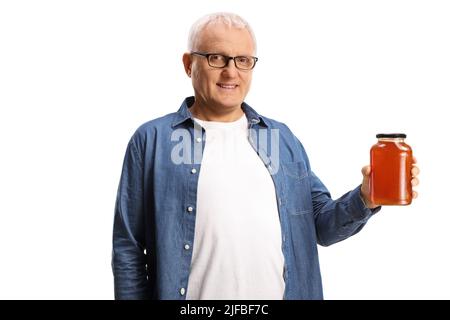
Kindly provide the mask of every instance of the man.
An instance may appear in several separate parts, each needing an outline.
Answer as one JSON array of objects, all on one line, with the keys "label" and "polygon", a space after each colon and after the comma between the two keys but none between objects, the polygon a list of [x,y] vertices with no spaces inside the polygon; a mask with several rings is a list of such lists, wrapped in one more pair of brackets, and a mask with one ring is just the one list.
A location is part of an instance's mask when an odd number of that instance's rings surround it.
[{"label": "man", "polygon": [[[206,16],[195,23],[189,37],[189,52],[183,55],[183,62],[186,73],[192,80],[195,96],[186,99],[178,111],[146,123],[137,130],[128,145],[116,202],[113,238],[113,268],[115,280],[115,297],[121,299],[323,299],[317,244],[326,246],[345,239],[361,230],[370,217],[381,209],[369,199],[370,166],[363,167],[363,184],[336,200],[332,200],[326,188],[312,171],[303,146],[285,125],[260,115],[243,101],[250,88],[252,70],[256,64],[256,43],[249,25],[237,15],[221,13]],[[417,185],[418,168],[414,167],[412,184]]]}]

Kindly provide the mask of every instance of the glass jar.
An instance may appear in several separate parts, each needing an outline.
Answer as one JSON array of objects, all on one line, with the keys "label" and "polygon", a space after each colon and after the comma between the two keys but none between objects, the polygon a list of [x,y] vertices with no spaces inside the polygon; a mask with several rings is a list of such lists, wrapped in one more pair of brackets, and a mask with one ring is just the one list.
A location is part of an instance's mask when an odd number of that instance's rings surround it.
[{"label": "glass jar", "polygon": [[378,143],[372,146],[370,153],[371,174],[370,181],[370,196],[371,202],[377,205],[407,205],[411,203],[412,199],[411,171],[412,167],[412,148],[404,142],[407,134],[396,133],[394,134],[377,134]]}]

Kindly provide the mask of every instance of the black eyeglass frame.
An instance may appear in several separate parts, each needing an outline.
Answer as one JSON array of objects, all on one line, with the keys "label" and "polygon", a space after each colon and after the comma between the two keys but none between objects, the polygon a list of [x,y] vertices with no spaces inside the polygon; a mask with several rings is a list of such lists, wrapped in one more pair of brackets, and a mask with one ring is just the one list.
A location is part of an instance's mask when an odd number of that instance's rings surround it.
[{"label": "black eyeglass frame", "polygon": [[[256,62],[258,61],[258,58],[253,56],[239,56],[231,57],[223,54],[217,53],[213,53],[195,52],[191,52],[191,54],[196,55],[202,56],[207,58],[208,65],[214,68],[220,68],[218,69],[224,68],[228,66],[230,60],[233,60],[236,68],[240,70],[242,70],[246,71],[251,70],[256,66]],[[243,68],[239,67],[238,66],[235,59],[238,58],[243,58],[241,57],[249,58],[253,59],[254,62],[252,67],[248,69]],[[217,55],[221,56],[225,58],[225,66],[221,67],[214,66],[210,64],[209,57],[213,55]]]}]

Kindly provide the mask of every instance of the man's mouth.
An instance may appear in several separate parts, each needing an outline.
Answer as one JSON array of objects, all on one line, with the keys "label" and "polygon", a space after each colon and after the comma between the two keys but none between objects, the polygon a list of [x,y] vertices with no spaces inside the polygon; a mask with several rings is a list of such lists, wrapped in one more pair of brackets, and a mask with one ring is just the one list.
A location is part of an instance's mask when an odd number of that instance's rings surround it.
[{"label": "man's mouth", "polygon": [[217,86],[221,87],[219,88],[231,90],[237,88],[238,85],[234,84],[218,83],[217,82]]}]

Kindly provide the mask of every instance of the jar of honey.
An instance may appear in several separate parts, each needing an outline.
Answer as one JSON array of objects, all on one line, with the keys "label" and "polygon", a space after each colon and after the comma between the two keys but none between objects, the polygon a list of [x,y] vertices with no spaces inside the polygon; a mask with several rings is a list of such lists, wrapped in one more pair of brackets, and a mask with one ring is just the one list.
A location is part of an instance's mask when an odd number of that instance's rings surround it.
[{"label": "jar of honey", "polygon": [[411,203],[412,199],[411,171],[412,167],[412,148],[404,142],[407,134],[398,133],[393,134],[377,134],[378,143],[372,146],[370,153],[371,174],[370,181],[370,196],[371,202],[377,205],[407,205]]}]

